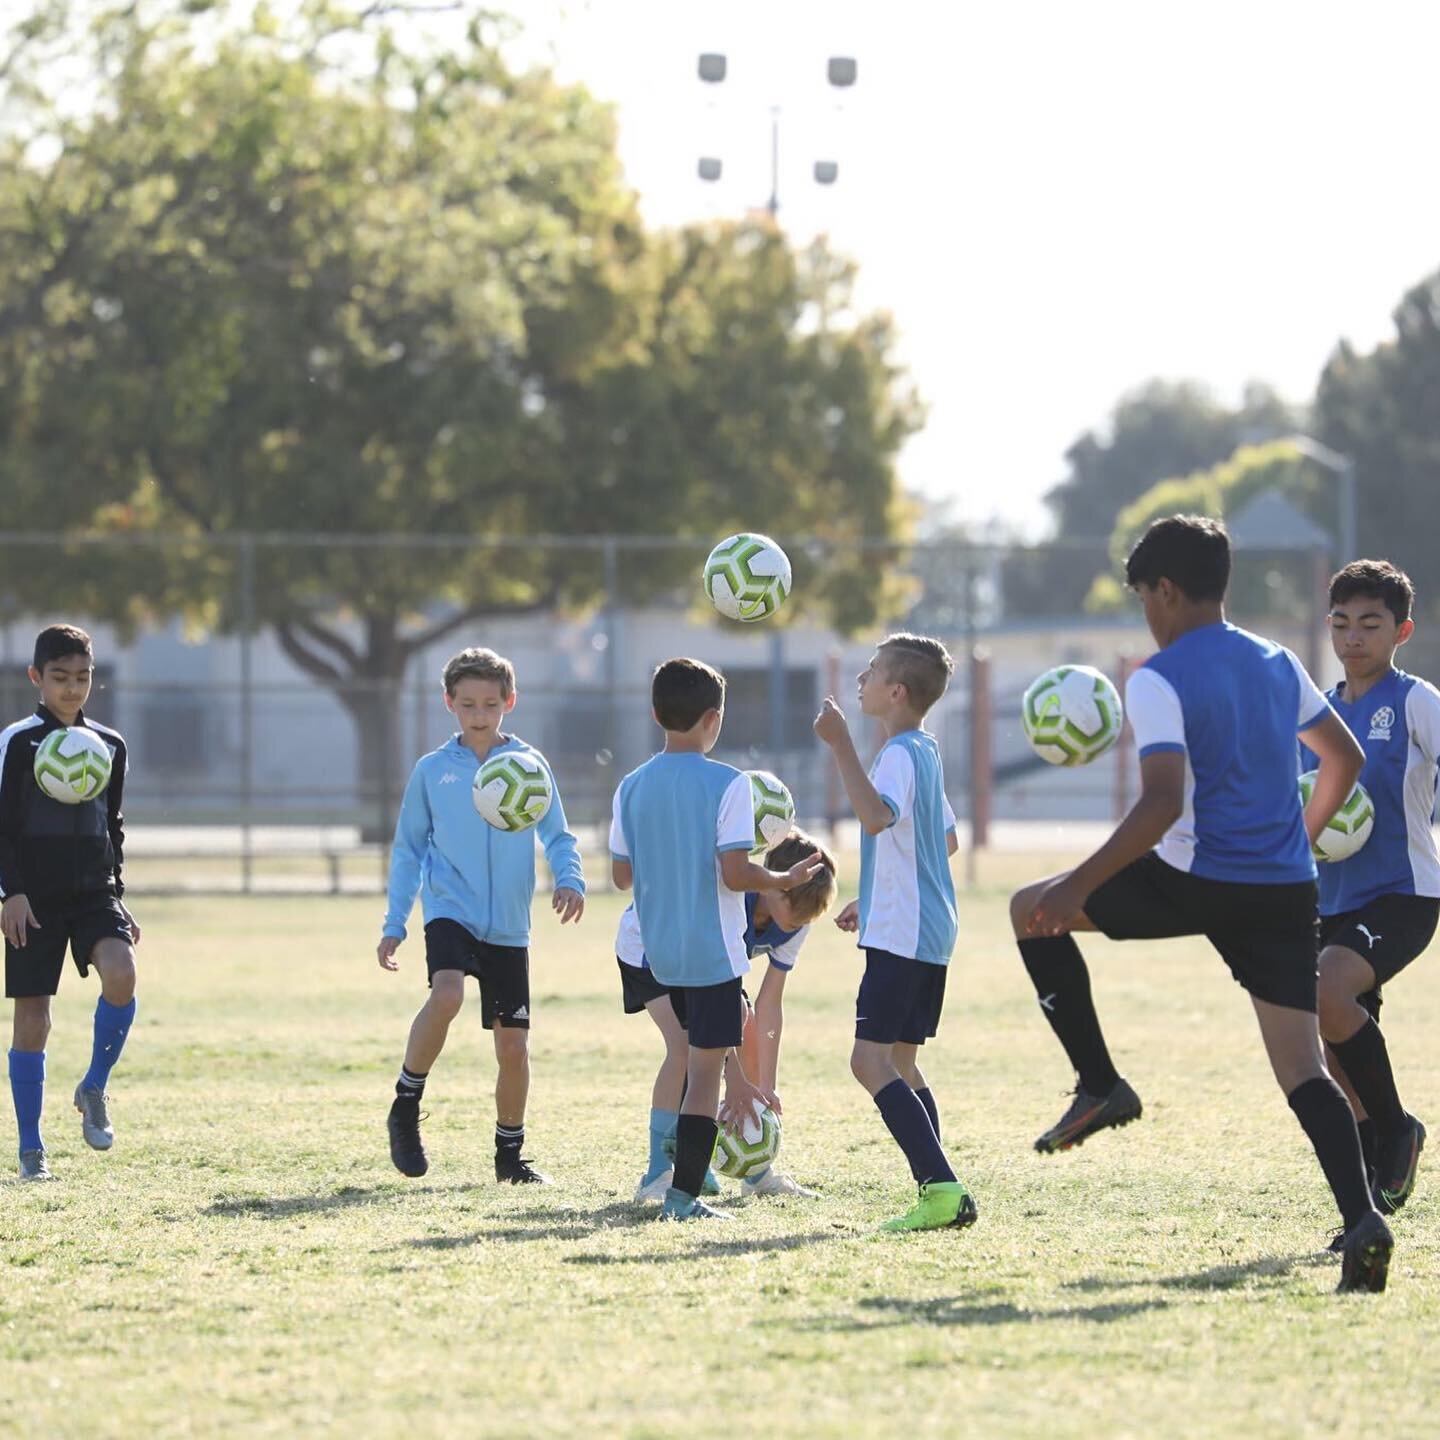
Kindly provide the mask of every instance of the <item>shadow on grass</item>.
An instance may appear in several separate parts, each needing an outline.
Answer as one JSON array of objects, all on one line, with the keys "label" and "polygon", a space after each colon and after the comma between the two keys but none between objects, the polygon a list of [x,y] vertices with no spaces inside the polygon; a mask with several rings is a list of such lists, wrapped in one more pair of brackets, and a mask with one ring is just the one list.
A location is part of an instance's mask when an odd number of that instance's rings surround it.
[{"label": "shadow on grass", "polygon": [[1297,1269],[1306,1269],[1333,1263],[1332,1258],[1322,1253],[1309,1251],[1285,1256],[1263,1256],[1247,1261],[1214,1266],[1195,1272],[1163,1276],[1137,1277],[1115,1277],[1093,1276],[1066,1283],[1063,1288],[1089,1293],[1140,1288],[1155,1288],[1202,1291],[1220,1291],[1237,1288],[1255,1281],[1281,1281]]},{"label": "shadow on grass", "polygon": [[909,1299],[890,1297],[867,1297],[857,1303],[862,1314],[821,1317],[803,1323],[797,1328],[826,1332],[861,1332],[919,1323],[942,1327],[984,1327],[1058,1320],[1104,1325],[1148,1312],[1170,1308],[1168,1300],[1150,1300],[1039,1309],[981,1297],[961,1295],[928,1299]]},{"label": "shadow on grass", "polygon": [[293,1196],[251,1196],[217,1199],[200,1212],[205,1215],[233,1217],[287,1218],[298,1215],[322,1214],[384,1203],[409,1195],[449,1195],[483,1188],[470,1182],[451,1186],[375,1187],[341,1186],[330,1192]]},{"label": "shadow on grass", "polygon": [[[614,1254],[585,1253],[564,1257],[562,1264],[605,1266],[612,1265],[644,1265],[693,1262],[717,1257],[749,1255],[768,1252],[778,1252],[806,1248],[841,1238],[834,1230],[798,1235],[748,1240],[742,1238],[706,1243],[691,1251],[666,1253]],[[713,1226],[696,1230],[692,1225],[686,1232],[708,1237],[716,1232]],[[652,1210],[648,1223],[658,1225],[662,1223]]]}]

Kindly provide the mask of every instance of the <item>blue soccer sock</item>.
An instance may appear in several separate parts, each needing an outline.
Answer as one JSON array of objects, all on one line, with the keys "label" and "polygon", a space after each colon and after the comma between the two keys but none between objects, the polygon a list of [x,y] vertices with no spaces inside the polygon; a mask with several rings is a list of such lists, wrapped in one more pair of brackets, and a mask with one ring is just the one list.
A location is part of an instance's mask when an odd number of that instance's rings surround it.
[{"label": "blue soccer sock", "polygon": [[9,1054],[9,1074],[19,1133],[19,1151],[44,1148],[40,1129],[45,1073],[45,1051],[29,1052],[10,1049]]},{"label": "blue soccer sock", "polygon": [[[677,1111],[652,1108],[650,1112],[649,1133],[649,1157],[647,1167],[642,1183],[648,1184],[671,1167],[678,1116]],[[670,1149],[665,1147],[670,1141]]]},{"label": "blue soccer sock", "polygon": [[114,1066],[119,1058],[136,1012],[136,1002],[133,997],[127,1005],[116,1007],[102,996],[98,999],[94,1019],[94,1035],[90,1067],[81,1083],[82,1088],[104,1090]]},{"label": "blue soccer sock", "polygon": [[904,1080],[898,1077],[874,1095],[873,1099],[887,1127],[905,1155],[917,1183],[922,1185],[934,1182],[955,1182],[956,1176],[947,1161],[924,1106]]}]

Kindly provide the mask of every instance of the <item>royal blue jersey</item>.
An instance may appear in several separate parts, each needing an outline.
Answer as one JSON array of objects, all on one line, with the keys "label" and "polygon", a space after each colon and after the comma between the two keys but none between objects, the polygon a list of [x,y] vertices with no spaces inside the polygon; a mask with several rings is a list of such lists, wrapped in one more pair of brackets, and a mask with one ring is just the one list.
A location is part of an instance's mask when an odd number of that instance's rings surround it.
[{"label": "royal blue jersey", "polygon": [[1173,867],[1205,878],[1243,883],[1283,884],[1315,879],[1316,869],[1305,830],[1295,768],[1296,736],[1330,714],[1328,702],[1295,656],[1283,646],[1222,621],[1187,632],[1155,655],[1131,676],[1127,689],[1127,711],[1141,759],[1156,753],[1182,753],[1186,763],[1183,814],[1156,848],[1160,858]]},{"label": "royal blue jersey", "polygon": [[[1369,794],[1375,810],[1374,829],[1364,846],[1351,858],[1319,866],[1320,914],[1329,916],[1357,910],[1383,894],[1398,894],[1440,897],[1440,862],[1432,827],[1437,795],[1437,765],[1440,761],[1440,692],[1425,681],[1394,668],[1354,703],[1347,702],[1343,682],[1326,696],[1360,743],[1367,757],[1359,780]],[[1316,757],[1301,745],[1301,770],[1315,769]]]}]

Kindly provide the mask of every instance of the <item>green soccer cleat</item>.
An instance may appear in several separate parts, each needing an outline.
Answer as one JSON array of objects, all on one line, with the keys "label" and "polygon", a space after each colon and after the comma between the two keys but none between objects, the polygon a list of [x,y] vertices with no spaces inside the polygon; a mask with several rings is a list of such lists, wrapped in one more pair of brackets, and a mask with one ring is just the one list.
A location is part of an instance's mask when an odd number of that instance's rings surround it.
[{"label": "green soccer cleat", "polygon": [[975,1223],[979,1213],[974,1201],[962,1183],[954,1182],[933,1182],[921,1185],[917,1201],[905,1214],[883,1223],[880,1227],[882,1231],[894,1233],[950,1228],[965,1228]]}]

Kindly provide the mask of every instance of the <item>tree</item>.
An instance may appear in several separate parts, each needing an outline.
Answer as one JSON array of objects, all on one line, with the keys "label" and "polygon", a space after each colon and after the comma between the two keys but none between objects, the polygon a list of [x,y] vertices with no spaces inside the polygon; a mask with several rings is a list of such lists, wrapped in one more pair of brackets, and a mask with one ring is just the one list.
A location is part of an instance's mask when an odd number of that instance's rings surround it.
[{"label": "tree", "polygon": [[[225,626],[240,623],[234,552],[209,542],[252,530],[296,538],[255,552],[252,604],[296,664],[335,693],[357,723],[365,776],[389,773],[396,687],[411,655],[482,616],[594,601],[603,579],[598,558],[538,549],[500,555],[483,536],[631,531],[701,537],[756,523],[844,540],[897,527],[893,457],[920,417],[893,361],[889,320],[850,313],[851,269],[820,245],[797,255],[770,225],[714,227],[647,236],[620,171],[609,110],[544,72],[513,73],[481,19],[458,49],[409,51],[380,29],[359,72],[326,62],[323,43],[356,14],[316,0],[285,30],[259,8],[251,27],[196,32],[120,11],[97,39],[97,103],[77,119],[44,107],[37,78],[10,93],[37,120],[0,163],[0,405],[0,464],[33,503],[23,520],[185,533],[190,546],[91,573],[90,609],[130,619],[182,609]],[[874,569],[853,561],[813,588],[846,624],[863,623],[884,595]],[[348,548],[310,544],[312,533],[355,533],[426,549]],[[43,565],[9,578],[18,604],[52,581]],[[477,538],[447,549],[417,539],[436,534]],[[59,145],[37,150],[33,137],[48,124]],[[646,563],[643,579],[664,582],[667,566]]]}]

